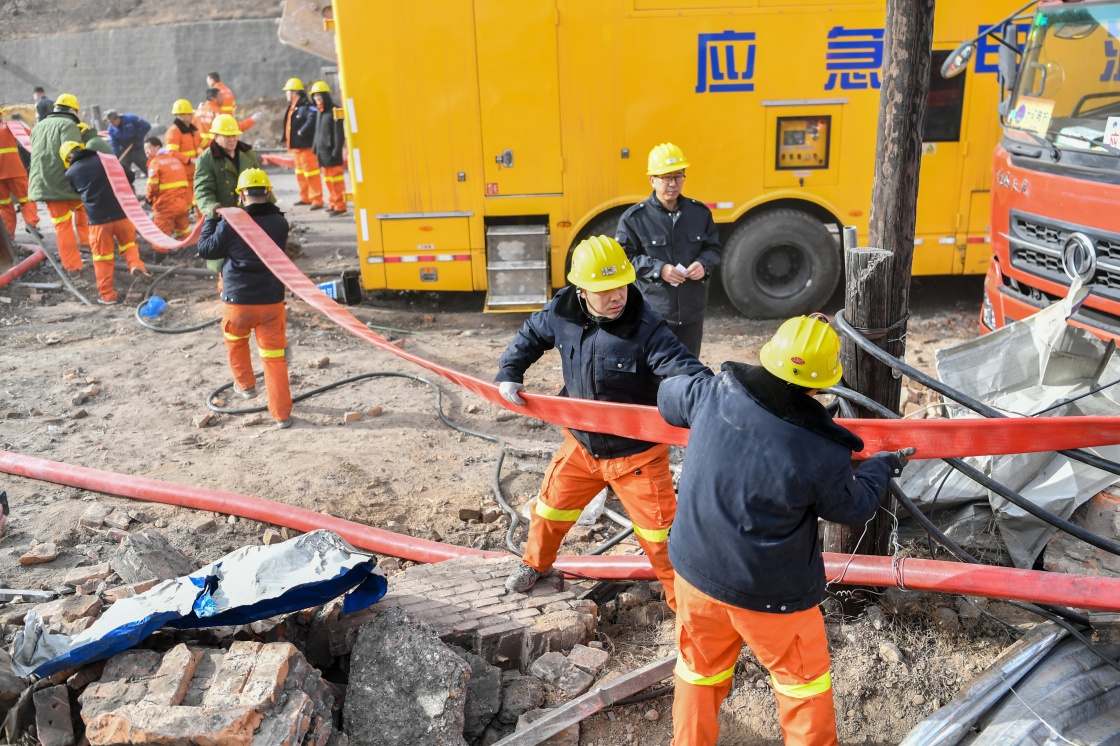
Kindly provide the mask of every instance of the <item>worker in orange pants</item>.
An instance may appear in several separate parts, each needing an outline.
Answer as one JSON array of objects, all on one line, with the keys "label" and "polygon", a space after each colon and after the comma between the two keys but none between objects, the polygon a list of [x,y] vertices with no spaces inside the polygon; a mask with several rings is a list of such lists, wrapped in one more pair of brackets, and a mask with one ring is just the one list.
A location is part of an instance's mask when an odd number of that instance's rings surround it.
[{"label": "worker in orange pants", "polygon": [[192,205],[193,197],[192,186],[183,163],[173,154],[168,152],[158,137],[148,137],[143,146],[147,157],[148,175],[146,190],[146,198],[153,208],[153,223],[164,233],[176,239],[184,238],[190,231],[188,215]]},{"label": "worker in orange pants", "polygon": [[305,91],[303,82],[297,78],[291,78],[285,84],[284,91],[289,103],[285,118],[284,131],[285,144],[294,161],[294,169],[299,189],[299,200],[294,204],[301,205],[310,205],[311,210],[323,209],[323,197],[319,163],[313,150],[317,113]]},{"label": "worker in orange pants", "polygon": [[66,178],[71,187],[80,195],[90,222],[89,231],[91,254],[99,295],[98,302],[103,305],[116,305],[119,300],[114,288],[114,240],[131,273],[148,273],[140,258],[135,238],[135,228],[125,215],[114,192],[98,153],[87,149],[79,142],[69,141],[61,146],[59,154],[66,167]]},{"label": "worker in orange pants", "polygon": [[[579,243],[573,253],[568,287],[560,291],[547,306],[529,317],[501,357],[497,379],[501,396],[512,405],[523,406],[524,372],[550,348],[560,350],[565,394],[569,397],[632,404],[648,404],[654,402],[662,377],[677,375],[713,375],[678,340],[632,285],[636,274],[619,242],[609,236],[593,236]],[[667,555],[666,543],[676,510],[667,446],[625,436],[566,429],[564,441],[547,469],[540,496],[530,520],[529,534],[522,562],[507,579],[505,586],[510,593],[526,593],[551,569],[564,535],[577,522],[583,508],[606,486],[611,486],[627,510],[638,538],[665,589],[670,608],[675,606],[673,569]]]},{"label": "worker in orange pants", "polygon": [[800,746],[837,746],[837,739],[827,638],[819,605],[825,596],[825,571],[818,533],[819,519],[858,527],[874,517],[893,477],[899,475],[912,449],[874,454],[853,470],[852,453],[864,450],[863,440],[833,420],[814,394],[841,381],[840,339],[822,314],[786,320],[760,352],[761,366],[726,361],[716,377],[682,376],[664,379],[658,391],[658,410],[669,424],[691,429],[680,481],[680,506],[668,548],[676,572],[678,661],[675,669],[674,746],[715,746],[719,735],[718,712],[731,686],[742,643],[748,644],[761,664],[769,670],[785,743]]},{"label": "worker in orange pants", "polygon": [[[285,352],[287,345],[286,333],[285,286],[269,270],[249,244],[220,216],[215,214],[206,218],[198,244],[199,255],[206,260],[221,260],[221,295],[223,302],[222,327],[236,390],[245,398],[254,398],[257,394],[249,346],[250,332],[255,333],[259,356],[262,362],[268,398],[268,410],[280,429],[290,428],[292,404]],[[239,174],[236,188],[245,212],[278,247],[286,245],[289,226],[282,213],[270,202],[271,184],[267,174],[259,168],[247,168]]]},{"label": "worker in orange pants", "polygon": [[818,606],[788,614],[757,612],[727,604],[705,595],[680,576],[676,578],[677,606],[676,627],[679,655],[676,667],[673,712],[675,746],[715,745],[719,736],[718,719],[719,708],[731,689],[736,663],[744,641],[769,673],[776,697],[784,742],[801,746],[835,746],[837,742],[828,647],[823,617]]},{"label": "worker in orange pants", "polygon": [[336,117],[336,108],[332,99],[329,86],[323,81],[316,81],[311,88],[311,95],[318,111],[313,142],[313,150],[319,164],[329,200],[328,213],[332,218],[347,214],[345,195],[344,165],[343,154],[345,146],[344,124],[341,118]]},{"label": "worker in orange pants", "polygon": [[60,147],[63,143],[82,140],[78,117],[79,101],[73,94],[63,93],[55,102],[53,111],[31,130],[31,160],[28,193],[29,199],[36,202],[45,202],[53,223],[60,259],[66,271],[75,272],[82,268],[83,264],[78,244],[89,245],[88,225],[80,197],[67,182],[65,168],[59,158]]},{"label": "worker in orange pants", "polygon": [[637,540],[649,558],[657,576],[664,586],[667,602],[675,609],[674,574],[668,555],[666,540],[676,512],[676,499],[669,467],[668,446],[660,444],[634,455],[607,459],[596,459],[565,429],[563,442],[546,471],[540,495],[531,518],[524,559],[529,566],[539,569],[552,567],[564,536],[572,527],[582,511],[605,486],[609,485],[624,507],[633,524]]},{"label": "worker in orange pants", "polygon": [[[9,235],[14,235],[16,228],[16,213],[17,207],[27,226],[36,227],[39,221],[36,203],[28,199],[28,173],[21,158],[19,145],[0,111],[0,215]],[[11,126],[22,127],[22,122]]]}]

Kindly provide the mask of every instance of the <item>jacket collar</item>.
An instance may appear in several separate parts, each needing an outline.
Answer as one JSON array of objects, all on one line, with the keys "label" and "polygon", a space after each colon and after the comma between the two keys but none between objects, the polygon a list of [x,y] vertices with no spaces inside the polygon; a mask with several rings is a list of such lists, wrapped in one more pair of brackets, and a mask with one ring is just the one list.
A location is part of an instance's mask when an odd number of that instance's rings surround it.
[{"label": "jacket collar", "polygon": [[734,362],[724,362],[720,371],[727,372],[738,383],[753,400],[769,412],[785,421],[830,439],[854,451],[861,451],[864,447],[863,440],[850,431],[834,422],[822,404],[804,393],[805,389],[787,383],[769,373],[764,367]]},{"label": "jacket collar", "polygon": [[[656,191],[652,191],[650,195],[644,202],[666,214],[672,214],[664,206],[656,196]],[[679,212],[687,199],[682,194],[678,196],[677,211]]]},{"label": "jacket collar", "polygon": [[198,129],[193,123],[189,124],[186,124],[177,118],[173,120],[173,124],[179,129],[181,133],[188,134],[192,131],[198,131]]},{"label": "jacket collar", "polygon": [[[216,158],[224,158],[228,160],[232,160],[225,150],[220,147],[215,139],[211,141],[209,146],[212,156]],[[242,141],[239,141],[236,147],[235,155],[239,155],[242,153],[252,149],[250,146]]]},{"label": "jacket collar", "polygon": [[69,119],[75,123],[79,123],[79,119],[77,115],[67,112],[53,112],[49,114],[44,118],[57,117],[63,117]]},{"label": "jacket collar", "polygon": [[83,159],[93,157],[97,157],[98,153],[95,151],[87,148],[77,149],[77,147],[70,157],[71,165]]},{"label": "jacket collar", "polygon": [[627,302],[622,313],[615,319],[607,320],[594,318],[586,312],[578,293],[578,288],[570,286],[558,293],[554,306],[554,312],[562,319],[581,326],[588,323],[595,323],[604,331],[620,338],[631,339],[639,329],[645,300],[634,284],[628,287]]},{"label": "jacket collar", "polygon": [[256,203],[247,205],[243,208],[246,213],[252,217],[257,217],[281,212],[278,207],[270,202]]}]

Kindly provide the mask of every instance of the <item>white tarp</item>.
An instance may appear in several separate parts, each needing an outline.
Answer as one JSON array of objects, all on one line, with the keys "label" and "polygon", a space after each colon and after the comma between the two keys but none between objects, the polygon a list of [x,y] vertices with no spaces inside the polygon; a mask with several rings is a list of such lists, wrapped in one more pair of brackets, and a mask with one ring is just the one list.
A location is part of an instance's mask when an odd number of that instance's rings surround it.
[{"label": "white tarp", "polygon": [[[1076,285],[1068,297],[1025,319],[975,339],[936,352],[937,375],[944,383],[1010,416],[1039,416],[1039,429],[1046,428],[1046,416],[1120,415],[1120,357],[1115,346],[1065,322],[1087,292]],[[900,485],[935,522],[962,546],[989,555],[1006,552],[1016,567],[1031,568],[1055,529],[972,481],[940,461],[913,462],[905,471]],[[1118,477],[1051,452],[965,459],[968,463],[1038,506],[1066,520],[1085,500],[1117,481]],[[1120,460],[1120,445],[1090,449],[1106,459]],[[951,418],[980,417],[963,408],[950,406]],[[994,519],[1003,547],[992,541],[990,526]]]}]

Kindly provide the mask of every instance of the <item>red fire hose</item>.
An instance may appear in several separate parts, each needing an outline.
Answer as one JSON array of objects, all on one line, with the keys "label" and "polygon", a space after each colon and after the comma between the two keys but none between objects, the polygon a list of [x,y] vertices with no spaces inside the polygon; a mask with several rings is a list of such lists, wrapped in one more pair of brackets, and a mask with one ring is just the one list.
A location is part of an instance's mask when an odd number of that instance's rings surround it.
[{"label": "red fire hose", "polygon": [[[465,556],[505,557],[504,553],[476,550],[410,537],[256,497],[164,482],[155,479],[119,474],[0,451],[0,472],[118,496],[227,514],[302,531],[324,528],[332,530],[358,548],[420,562],[437,562]],[[937,561],[825,553],[826,574],[829,580],[845,585],[898,586],[911,590],[937,592],[1074,607],[1079,609],[1120,612],[1120,579]],[[574,574],[602,579],[655,579],[646,556],[564,556],[558,560],[555,567]]]},{"label": "red fire hose", "polygon": [[37,249],[36,251],[19,263],[6,271],[0,275],[0,288],[4,287],[22,275],[41,262],[46,258],[45,252],[41,249]]}]

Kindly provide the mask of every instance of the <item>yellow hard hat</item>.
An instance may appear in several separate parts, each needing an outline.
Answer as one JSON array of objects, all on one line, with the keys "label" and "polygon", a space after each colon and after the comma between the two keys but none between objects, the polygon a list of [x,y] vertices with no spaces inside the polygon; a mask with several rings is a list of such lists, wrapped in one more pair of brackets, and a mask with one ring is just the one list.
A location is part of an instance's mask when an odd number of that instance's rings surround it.
[{"label": "yellow hard hat", "polygon": [[188,99],[178,99],[173,104],[171,113],[175,115],[194,114],[194,109]]},{"label": "yellow hard hat", "polygon": [[617,240],[608,236],[600,235],[591,237],[580,242],[573,252],[571,266],[567,279],[575,286],[595,292],[602,292],[624,286],[634,282],[636,276],[634,268],[627,258],[624,250]]},{"label": "yellow hard hat", "polygon": [[260,187],[271,189],[272,187],[270,180],[266,172],[258,168],[249,168],[241,172],[238,179],[235,191],[239,193],[249,188]]},{"label": "yellow hard hat", "polygon": [[691,165],[679,147],[671,143],[663,143],[654,147],[650,152],[648,159],[647,175],[660,175],[686,169]]},{"label": "yellow hard hat", "polygon": [[80,107],[77,97],[72,94],[64,93],[58,97],[54,103],[54,107],[66,107],[77,111]]},{"label": "yellow hard hat", "polygon": [[69,164],[71,154],[75,150],[85,148],[82,143],[74,141],[66,141],[61,144],[59,154],[65,165]]},{"label": "yellow hard hat", "polygon": [[770,341],[765,344],[760,353],[760,359],[764,368],[775,376],[787,382],[810,389],[831,387],[841,380],[843,371],[839,358],[840,350],[840,339],[822,313],[792,318],[783,323]]},{"label": "yellow hard hat", "polygon": [[211,125],[210,133],[214,135],[231,136],[240,136],[242,132],[236,119],[231,114],[219,114],[215,116]]},{"label": "yellow hard hat", "polygon": [[77,125],[80,132],[84,135],[87,131],[91,129],[87,123],[83,122],[79,122]]},{"label": "yellow hard hat", "polygon": [[283,89],[285,91],[304,91],[305,89],[302,80],[292,77],[286,82]]},{"label": "yellow hard hat", "polygon": [[311,87],[309,92],[310,94],[323,93],[331,93],[329,85],[324,81],[320,80],[314,82]]}]

